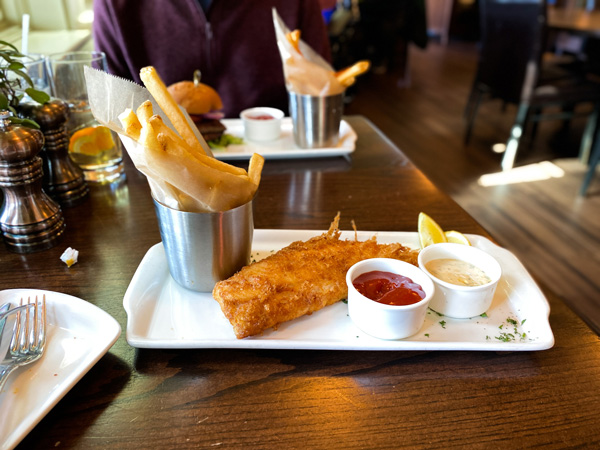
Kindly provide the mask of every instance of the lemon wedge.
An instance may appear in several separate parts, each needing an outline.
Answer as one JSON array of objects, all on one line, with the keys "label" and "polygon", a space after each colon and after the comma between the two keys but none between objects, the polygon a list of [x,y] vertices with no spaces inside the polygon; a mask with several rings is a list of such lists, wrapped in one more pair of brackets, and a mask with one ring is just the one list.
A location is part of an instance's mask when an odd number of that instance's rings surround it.
[{"label": "lemon wedge", "polygon": [[442,243],[449,242],[443,230],[431,217],[420,211],[418,218],[418,231],[421,248],[424,248],[429,245],[437,243]]},{"label": "lemon wedge", "polygon": [[471,245],[469,240],[468,240],[466,236],[459,232],[454,230],[453,230],[445,232],[446,239],[447,237],[447,242],[452,243],[456,243],[466,245]]}]

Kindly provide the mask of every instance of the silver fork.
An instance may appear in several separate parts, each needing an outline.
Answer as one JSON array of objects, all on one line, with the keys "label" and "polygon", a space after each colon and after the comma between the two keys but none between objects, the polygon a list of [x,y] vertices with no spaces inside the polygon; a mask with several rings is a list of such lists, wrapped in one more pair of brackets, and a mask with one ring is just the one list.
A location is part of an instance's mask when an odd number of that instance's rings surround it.
[{"label": "silver fork", "polygon": [[0,365],[0,390],[2,389],[9,375],[17,368],[35,361],[41,357],[45,348],[46,336],[46,303],[44,294],[40,303],[37,296],[32,304],[30,297],[25,305],[21,298],[21,305],[5,313],[5,315],[14,313],[15,317],[13,327],[13,332],[9,347]]}]

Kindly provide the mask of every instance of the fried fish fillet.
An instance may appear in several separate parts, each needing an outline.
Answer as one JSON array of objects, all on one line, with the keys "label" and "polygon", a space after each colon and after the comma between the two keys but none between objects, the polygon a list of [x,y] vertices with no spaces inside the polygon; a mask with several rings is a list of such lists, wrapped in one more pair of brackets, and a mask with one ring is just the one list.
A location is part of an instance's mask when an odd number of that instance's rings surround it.
[{"label": "fried fish fillet", "polygon": [[347,270],[358,261],[371,258],[392,258],[402,260],[417,265],[418,251],[410,249],[399,244],[378,244],[375,237],[366,241],[348,240],[340,240],[339,219],[338,213],[327,232],[305,242],[298,241],[262,260],[249,265],[228,279],[217,283],[213,291],[213,296],[219,303],[223,312],[232,325],[235,334],[238,339],[259,334],[272,327],[276,328],[279,324],[319,310],[326,306],[333,304],[347,297],[347,288],[345,280]]}]

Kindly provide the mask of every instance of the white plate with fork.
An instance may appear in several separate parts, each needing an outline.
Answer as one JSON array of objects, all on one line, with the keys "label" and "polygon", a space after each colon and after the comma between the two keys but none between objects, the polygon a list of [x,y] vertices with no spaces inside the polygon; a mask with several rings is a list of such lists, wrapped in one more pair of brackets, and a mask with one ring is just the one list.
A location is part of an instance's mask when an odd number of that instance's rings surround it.
[{"label": "white plate with fork", "polygon": [[0,392],[0,450],[8,450],[14,448],[106,352],[110,349],[121,333],[121,329],[117,321],[103,310],[79,298],[57,292],[29,289],[13,289],[0,291],[0,306],[9,302],[16,306],[23,299],[46,296],[47,308],[47,326],[46,347],[44,355],[37,361],[22,367],[13,372]]}]

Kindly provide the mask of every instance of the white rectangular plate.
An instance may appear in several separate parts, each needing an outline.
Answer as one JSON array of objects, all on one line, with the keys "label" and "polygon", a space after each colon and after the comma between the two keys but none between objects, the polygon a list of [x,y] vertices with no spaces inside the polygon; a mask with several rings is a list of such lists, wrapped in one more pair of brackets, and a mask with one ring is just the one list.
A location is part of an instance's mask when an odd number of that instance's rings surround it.
[{"label": "white rectangular plate", "polygon": [[[130,345],[141,348],[230,348],[285,349],[362,350],[456,350],[525,351],[549,349],[553,346],[554,338],[548,322],[550,308],[546,298],[523,266],[513,254],[481,236],[468,235],[473,245],[486,251],[497,258],[503,269],[503,274],[487,317],[464,319],[447,318],[429,310],[423,328],[416,334],[406,339],[389,341],[377,339],[365,334],[355,326],[348,315],[346,302],[342,302],[329,306],[317,312],[280,325],[278,330],[267,330],[263,335],[240,340],[236,339],[231,326],[210,293],[197,293],[181,287],[170,276],[161,242],[149,249],[137,270],[124,297],[124,307],[128,315],[126,337]],[[258,230],[254,234],[252,255],[258,260],[294,241],[308,239],[323,232],[306,230]],[[379,243],[399,242],[413,248],[418,248],[418,235],[413,232],[358,232],[358,240],[365,240],[376,234]],[[514,327],[506,322],[509,318],[518,322],[518,332],[527,334],[525,338],[500,340],[514,331]],[[342,232],[342,239],[354,239],[354,232]]]},{"label": "white rectangular plate", "polygon": [[121,332],[118,322],[103,310],[79,298],[57,292],[29,289],[13,289],[0,291],[0,305],[10,302],[15,306],[21,298],[46,296],[47,306],[47,341],[44,355],[37,361],[16,370],[8,379],[0,394],[0,449],[5,450],[14,448],[57,403],[110,348],[118,338]]},{"label": "white rectangular plate", "polygon": [[[357,135],[346,121],[342,120],[340,126],[340,139],[337,147],[312,149],[301,149],[296,146],[293,139],[293,128],[291,118],[286,117],[282,119],[282,130],[281,137],[275,141],[263,142],[253,142],[245,140],[242,145],[231,145],[222,150],[213,150],[214,156],[220,160],[248,160],[254,152],[260,154],[266,159],[287,159],[310,158],[321,158],[348,155],[354,151]],[[241,119],[224,119],[220,121],[227,127],[226,133],[242,138],[244,137],[244,128]]]}]

